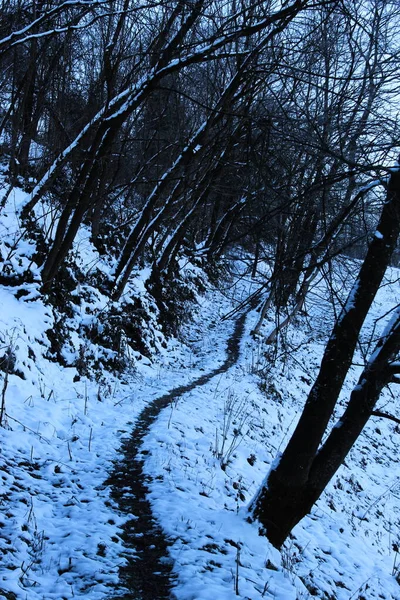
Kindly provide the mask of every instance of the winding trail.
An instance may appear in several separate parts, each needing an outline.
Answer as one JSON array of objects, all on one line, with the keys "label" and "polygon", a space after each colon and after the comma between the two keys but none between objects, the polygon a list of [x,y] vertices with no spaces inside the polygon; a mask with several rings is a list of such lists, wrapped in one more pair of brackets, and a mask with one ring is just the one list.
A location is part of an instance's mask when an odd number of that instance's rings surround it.
[{"label": "winding trail", "polygon": [[125,547],[129,548],[128,564],[120,568],[120,580],[123,587],[129,590],[125,595],[115,596],[124,600],[165,600],[175,597],[172,590],[174,579],[171,562],[168,556],[168,540],[153,515],[150,503],[147,499],[151,478],[143,472],[146,452],[141,450],[142,442],[161,411],[177,399],[188,392],[207,383],[214,377],[225,372],[238,361],[239,347],[243,331],[247,312],[243,312],[238,318],[233,331],[228,340],[226,351],[226,359],[221,366],[185,385],[177,387],[168,393],[154,400],[141,411],[130,436],[122,445],[123,458],[114,465],[114,470],[106,483],[112,488],[112,496],[118,503],[121,512],[134,516],[125,523],[123,537]]}]

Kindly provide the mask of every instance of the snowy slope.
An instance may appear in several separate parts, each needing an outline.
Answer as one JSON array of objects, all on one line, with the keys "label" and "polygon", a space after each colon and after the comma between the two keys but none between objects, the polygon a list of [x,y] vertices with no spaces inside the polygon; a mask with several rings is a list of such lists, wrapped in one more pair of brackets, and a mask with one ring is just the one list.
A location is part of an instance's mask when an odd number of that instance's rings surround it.
[{"label": "snowy slope", "polygon": [[[121,557],[121,527],[123,518],[110,498],[110,491],[104,483],[118,455],[122,437],[128,434],[135,419],[145,404],[154,397],[194,378],[224,359],[223,349],[226,337],[233,324],[219,325],[219,315],[233,307],[230,300],[221,296],[217,309],[212,303],[213,297],[200,298],[197,313],[202,316],[197,325],[182,331],[182,340],[165,340],[157,324],[157,316],[143,284],[147,271],[139,272],[131,285],[135,295],[154,313],[143,325],[145,336],[153,340],[153,359],[127,348],[128,359],[126,371],[118,376],[105,372],[92,371],[93,379],[80,375],[74,366],[62,366],[54,360],[52,345],[46,332],[53,331],[59,320],[68,333],[61,351],[62,357],[67,365],[98,356],[106,351],[82,336],[82,327],[107,309],[108,299],[89,286],[80,290],[73,316],[67,317],[41,299],[39,272],[33,270],[34,282],[0,287],[0,362],[3,367],[9,353],[12,357],[12,374],[0,373],[0,388],[5,408],[0,435],[0,554],[0,597],[37,599],[86,598],[106,598],[118,588],[118,569],[125,559]],[[24,198],[23,191],[15,190],[10,196],[0,223],[3,262],[2,271],[22,272],[30,263],[36,246],[23,240],[18,208]],[[78,241],[76,253],[80,266],[89,270],[99,258],[83,232]]]},{"label": "snowy slope", "polygon": [[[250,335],[244,336],[240,361],[225,374],[180,399],[169,415],[166,410],[146,440],[148,473],[153,475],[152,498],[156,513],[174,542],[171,551],[178,577],[176,596],[181,600],[252,598],[278,598],[284,600],[317,597],[345,600],[368,598],[400,598],[400,587],[395,579],[400,517],[400,474],[398,454],[399,427],[391,421],[373,419],[346,461],[311,514],[298,525],[280,553],[258,534],[257,525],[246,522],[248,506],[277,454],[283,448],[293,428],[317,367],[329,327],[331,308],[321,300],[324,286],[321,282],[308,303],[308,317],[300,319],[287,333],[284,347],[273,363],[273,349],[255,345]],[[377,316],[387,313],[399,300],[397,272],[391,271],[392,284],[382,289],[372,312]],[[395,415],[395,399],[388,390],[379,403]],[[341,395],[345,401],[357,372],[355,368]],[[372,314],[363,334],[366,340],[375,324]],[[254,313],[248,316],[248,331],[257,319]],[[274,324],[265,323],[266,332]],[[356,360],[362,362],[360,353]]]},{"label": "snowy slope", "polygon": [[[317,368],[332,319],[332,305],[326,301],[326,287],[322,280],[308,300],[307,315],[298,318],[289,328],[277,351],[253,340],[249,333],[257,318],[256,312],[249,313],[239,359],[228,371],[181,397],[160,415],[145,440],[147,474],[152,475],[151,496],[154,512],[171,540],[171,553],[177,578],[174,592],[179,600],[249,598],[305,599],[310,597],[347,599],[400,598],[400,588],[395,578],[399,529],[400,475],[398,457],[399,426],[389,421],[374,419],[310,516],[300,523],[280,554],[246,519],[248,505],[289,436]],[[157,327],[157,315],[143,284],[147,271],[138,272],[130,288],[152,315],[143,327],[154,343],[151,359],[132,350],[125,373],[118,375],[95,371],[93,379],[78,374],[73,364],[80,358],[99,356],[104,350],[82,337],[82,327],[108,308],[108,299],[92,288],[78,290],[74,315],[62,319],[69,333],[62,351],[65,366],[51,360],[52,347],[46,331],[53,329],[61,315],[39,295],[39,273],[33,270],[33,283],[0,287],[0,359],[8,352],[15,358],[12,375],[0,374],[0,387],[6,410],[0,430],[0,597],[34,600],[72,598],[107,599],[119,592],[118,569],[125,559],[121,539],[124,518],[110,498],[110,489],[104,484],[122,445],[140,411],[149,401],[214,369],[225,361],[225,345],[235,323],[220,319],[254,288],[254,282],[239,276],[220,291],[212,289],[200,298],[193,323],[183,328],[180,339],[165,340]],[[22,272],[31,262],[34,246],[22,240],[18,209],[24,194],[17,190],[10,196],[0,224],[2,252],[14,272]],[[399,299],[396,270],[390,273],[393,283],[383,288],[374,306],[375,316],[385,314]],[[86,272],[101,260],[82,231],[75,255]],[[395,399],[388,390],[380,404],[395,414]],[[358,373],[355,368],[343,392],[344,401]],[[365,340],[374,328],[374,317],[365,329]],[[382,328],[383,320],[376,323],[376,336]],[[344,286],[337,269],[338,289]],[[265,332],[273,325],[272,319],[265,324]],[[356,362],[362,362],[362,346]]]}]

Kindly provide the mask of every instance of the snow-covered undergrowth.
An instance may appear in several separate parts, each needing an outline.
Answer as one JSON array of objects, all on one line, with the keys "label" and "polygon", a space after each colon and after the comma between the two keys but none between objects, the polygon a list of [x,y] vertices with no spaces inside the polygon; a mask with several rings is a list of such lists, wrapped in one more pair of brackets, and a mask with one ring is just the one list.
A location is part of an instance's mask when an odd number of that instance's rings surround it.
[{"label": "snow-covered undergrowth", "polygon": [[[17,190],[10,194],[0,218],[1,274],[33,271],[33,282],[0,286],[0,366],[7,363],[10,374],[0,371],[0,399],[4,400],[0,441],[0,598],[30,600],[83,598],[103,600],[118,593],[118,569],[124,560],[121,533],[124,518],[115,506],[104,483],[122,444],[142,408],[151,400],[214,369],[225,360],[225,343],[235,323],[220,319],[256,286],[246,277],[201,296],[191,323],[183,328],[180,339],[165,340],[157,321],[157,310],[144,285],[147,269],[137,272],[123,300],[141,308],[144,318],[136,324],[150,355],[132,349],[122,334],[120,355],[86,334],[104,325],[103,315],[116,308],[94,285],[82,284],[70,292],[75,299],[66,315],[47,303],[39,293],[40,279],[31,260],[36,246],[23,240],[17,210],[25,195]],[[281,554],[259,535],[257,525],[246,522],[247,508],[278,452],[284,448],[316,372],[333,314],[323,281],[313,289],[307,304],[307,313],[292,323],[277,348],[263,346],[263,334],[256,343],[249,334],[258,314],[249,313],[238,363],[206,384],[187,393],[162,413],[144,442],[148,452],[145,469],[152,476],[151,497],[155,513],[170,538],[177,583],[174,592],[179,600],[267,598],[294,600],[314,597],[344,600],[400,597],[400,588],[395,578],[398,537],[400,484],[397,451],[400,430],[394,422],[374,418],[311,515],[298,525]],[[113,266],[101,260],[83,229],[73,253],[79,267],[87,276],[96,268],[106,273]],[[376,317],[386,313],[398,300],[396,283],[383,287],[374,306]],[[379,405],[395,415],[394,399],[388,390]],[[126,365],[123,372],[112,375],[104,369],[105,363]],[[358,373],[355,368],[343,392],[344,402]],[[373,317],[365,329],[365,340],[374,329]],[[334,274],[339,289],[342,285],[339,268]],[[361,346],[356,361],[361,364],[365,347]],[[266,321],[265,332],[274,324]]]}]

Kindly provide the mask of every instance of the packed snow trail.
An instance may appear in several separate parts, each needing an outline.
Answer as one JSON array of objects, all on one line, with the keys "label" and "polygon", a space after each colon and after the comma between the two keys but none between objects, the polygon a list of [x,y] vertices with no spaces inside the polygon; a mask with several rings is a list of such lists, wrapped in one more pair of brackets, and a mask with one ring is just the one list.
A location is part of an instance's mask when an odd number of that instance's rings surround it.
[{"label": "packed snow trail", "polygon": [[123,457],[115,465],[114,471],[107,482],[112,488],[112,495],[117,501],[120,509],[123,513],[134,516],[125,523],[123,536],[124,544],[129,550],[128,563],[120,569],[120,576],[123,587],[129,590],[125,595],[117,597],[127,600],[163,600],[173,597],[172,587],[174,578],[171,562],[168,556],[168,540],[153,516],[151,506],[147,498],[151,479],[143,471],[146,452],[140,449],[144,438],[162,410],[169,406],[180,397],[196,388],[204,385],[216,376],[225,372],[236,363],[239,357],[239,348],[247,313],[243,312],[238,318],[233,331],[227,342],[226,359],[219,367],[189,383],[178,387],[156,399],[146,406],[137,418],[136,424],[130,436],[123,444],[122,449]]}]

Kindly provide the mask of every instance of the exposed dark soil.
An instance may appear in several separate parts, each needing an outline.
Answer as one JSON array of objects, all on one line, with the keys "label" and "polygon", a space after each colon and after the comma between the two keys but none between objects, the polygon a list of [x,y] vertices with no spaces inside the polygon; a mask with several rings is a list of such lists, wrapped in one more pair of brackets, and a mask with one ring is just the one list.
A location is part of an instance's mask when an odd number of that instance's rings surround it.
[{"label": "exposed dark soil", "polygon": [[228,370],[238,360],[240,340],[243,332],[246,313],[242,313],[236,322],[235,327],[228,341],[226,353],[227,357],[222,365],[188,384],[177,388],[153,401],[140,413],[130,437],[123,443],[121,460],[114,465],[114,470],[107,482],[112,488],[112,495],[117,501],[122,512],[134,516],[124,525],[123,541],[128,551],[128,564],[120,569],[121,586],[129,591],[122,595],[114,596],[126,600],[161,600],[174,598],[173,588],[174,584],[173,566],[169,558],[168,549],[169,542],[154,517],[147,497],[151,480],[143,471],[145,452],[141,450],[142,441],[161,411],[187,392],[205,384],[214,377]]}]

